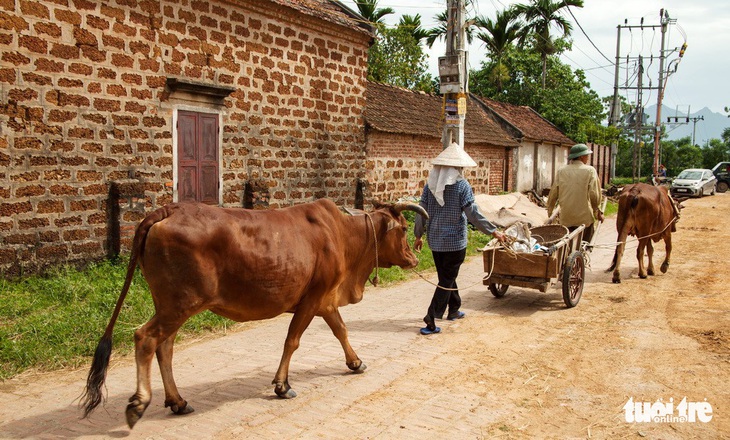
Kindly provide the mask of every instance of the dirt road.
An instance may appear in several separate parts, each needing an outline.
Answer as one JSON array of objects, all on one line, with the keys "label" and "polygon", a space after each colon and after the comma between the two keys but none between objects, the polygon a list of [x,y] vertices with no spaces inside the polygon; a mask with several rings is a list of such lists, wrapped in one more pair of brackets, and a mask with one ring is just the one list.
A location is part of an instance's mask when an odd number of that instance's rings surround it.
[{"label": "dirt road", "polygon": [[[624,282],[615,286],[606,272],[614,250],[600,247],[593,251],[583,297],[577,308],[565,309],[558,289],[543,294],[531,289],[511,288],[503,299],[494,299],[480,282],[484,272],[480,257],[467,262],[459,278],[467,319],[440,323],[443,333],[426,337],[417,334],[433,288],[420,278],[389,288],[369,288],[362,303],[340,309],[350,330],[351,344],[369,368],[363,375],[348,374],[340,345],[320,318],[313,321],[292,361],[290,382],[300,396],[289,401],[275,398],[271,384],[281,353],[289,317],[246,325],[224,336],[186,344],[175,353],[175,375],[182,394],[197,411],[187,416],[174,416],[164,407],[159,373],[153,365],[153,401],[142,419],[130,433],[124,421],[124,408],[136,385],[132,359],[113,357],[107,381],[109,401],[88,420],[82,420],[74,401],[83,389],[86,371],[69,371],[38,375],[29,374],[0,384],[0,438],[282,439],[479,439],[588,438],[713,439],[730,437],[730,299],[726,243],[730,243],[730,193],[687,201],[675,238],[670,271],[642,281],[636,274],[635,243],[629,244],[622,268]],[[625,407],[630,398],[635,404],[661,402],[671,405],[670,422],[628,423]],[[611,243],[617,238],[612,218],[600,228],[596,243]],[[711,421],[678,421],[684,399],[692,414],[711,415]],[[659,263],[665,255],[662,245],[654,255]]]}]

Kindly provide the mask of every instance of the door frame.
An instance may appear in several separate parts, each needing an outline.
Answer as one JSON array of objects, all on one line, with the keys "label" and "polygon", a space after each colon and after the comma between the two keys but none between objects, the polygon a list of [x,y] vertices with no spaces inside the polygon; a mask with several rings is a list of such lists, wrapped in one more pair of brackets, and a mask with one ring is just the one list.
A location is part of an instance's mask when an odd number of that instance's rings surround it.
[{"label": "door frame", "polygon": [[172,119],[172,153],[173,157],[172,172],[172,196],[173,202],[179,202],[179,196],[178,190],[179,178],[178,135],[178,111],[184,111],[210,114],[218,116],[218,137],[217,141],[218,165],[218,206],[223,206],[223,183],[222,179],[223,173],[222,145],[223,141],[222,116],[221,112],[210,108],[184,105],[178,105],[173,108]]}]

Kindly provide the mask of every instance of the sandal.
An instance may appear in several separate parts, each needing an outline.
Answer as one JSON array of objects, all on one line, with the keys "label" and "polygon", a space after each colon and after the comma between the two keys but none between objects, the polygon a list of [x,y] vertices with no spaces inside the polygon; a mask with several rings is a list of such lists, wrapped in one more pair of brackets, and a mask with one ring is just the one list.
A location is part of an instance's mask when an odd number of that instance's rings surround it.
[{"label": "sandal", "polygon": [[451,314],[451,313],[447,315],[447,320],[452,321],[459,319],[463,319],[465,317],[465,313],[461,311],[457,311],[456,313]]},{"label": "sandal", "polygon": [[441,332],[441,328],[440,327],[436,327],[432,330],[427,327],[423,327],[425,328],[421,328],[420,331],[421,335],[427,335],[436,334]]}]

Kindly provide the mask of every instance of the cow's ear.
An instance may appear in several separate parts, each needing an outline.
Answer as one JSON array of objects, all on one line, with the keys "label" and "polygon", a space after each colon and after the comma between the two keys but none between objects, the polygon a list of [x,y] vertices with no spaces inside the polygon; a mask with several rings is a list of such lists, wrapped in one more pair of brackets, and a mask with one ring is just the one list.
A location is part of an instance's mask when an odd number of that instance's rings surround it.
[{"label": "cow's ear", "polygon": [[401,227],[401,225],[397,220],[393,219],[391,219],[388,224],[387,229],[387,231],[389,231],[395,228],[397,228]]}]

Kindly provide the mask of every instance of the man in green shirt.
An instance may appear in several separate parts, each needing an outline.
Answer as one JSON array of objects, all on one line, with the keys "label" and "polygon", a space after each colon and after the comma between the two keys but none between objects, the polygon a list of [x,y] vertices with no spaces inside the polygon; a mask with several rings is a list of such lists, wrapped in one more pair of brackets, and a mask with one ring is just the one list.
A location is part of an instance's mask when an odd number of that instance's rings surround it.
[{"label": "man in green shirt", "polygon": [[572,231],[581,224],[586,226],[583,235],[583,241],[590,241],[594,232],[594,223],[596,219],[603,221],[603,214],[600,210],[601,192],[598,176],[595,168],[587,164],[589,156],[593,152],[584,144],[576,144],[571,148],[568,158],[570,160],[569,164],[558,170],[549,195],[547,204],[548,216],[552,215],[556,205],[560,205],[560,223]]}]

